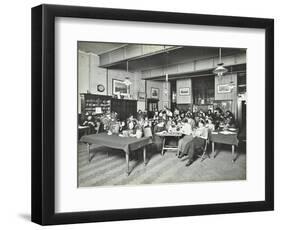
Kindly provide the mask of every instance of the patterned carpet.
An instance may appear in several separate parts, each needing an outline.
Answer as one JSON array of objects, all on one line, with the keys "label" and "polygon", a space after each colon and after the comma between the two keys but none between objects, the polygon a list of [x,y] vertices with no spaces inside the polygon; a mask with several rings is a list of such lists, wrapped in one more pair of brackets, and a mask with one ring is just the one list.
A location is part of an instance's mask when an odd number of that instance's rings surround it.
[{"label": "patterned carpet", "polygon": [[185,168],[185,161],[178,159],[175,155],[175,151],[168,151],[162,156],[153,149],[148,150],[147,155],[147,165],[144,166],[143,161],[142,152],[137,152],[130,158],[130,174],[128,177],[125,172],[125,155],[122,151],[112,150],[103,147],[91,146],[92,159],[89,164],[87,150],[85,144],[79,143],[78,146],[78,187],[95,186],[126,185],[172,183],[212,181],[235,180],[246,180],[246,157],[245,153],[240,153],[238,158],[235,163],[232,163],[231,148],[230,146],[219,146],[216,158],[208,158],[201,162],[200,159],[196,160],[191,166]]}]

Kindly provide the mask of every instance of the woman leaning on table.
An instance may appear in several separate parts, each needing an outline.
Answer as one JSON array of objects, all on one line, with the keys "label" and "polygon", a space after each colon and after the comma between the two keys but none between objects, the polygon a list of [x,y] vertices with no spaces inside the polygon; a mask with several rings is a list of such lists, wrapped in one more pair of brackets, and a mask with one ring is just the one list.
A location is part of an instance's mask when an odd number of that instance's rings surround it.
[{"label": "woman leaning on table", "polygon": [[[161,117],[160,117],[157,122],[153,128],[153,132],[154,134],[166,130],[166,124],[165,120]],[[161,152],[162,148],[163,140],[164,139],[156,135],[153,135],[153,141],[156,148],[157,153],[158,152]]]},{"label": "woman leaning on table", "polygon": [[182,158],[184,155],[184,150],[186,145],[193,139],[192,132],[192,127],[190,123],[189,123],[187,118],[186,118],[182,120],[183,124],[181,130],[182,134],[183,132],[183,137],[179,140],[178,145],[178,158]]},{"label": "woman leaning on table", "polygon": [[208,136],[208,128],[205,127],[205,123],[203,119],[200,119],[198,123],[198,128],[194,131],[193,135],[193,139],[188,143],[185,146],[184,151],[184,155],[186,155],[188,156],[188,160],[187,161],[186,166],[189,166],[194,162],[195,158],[195,151],[198,149],[203,147]]}]

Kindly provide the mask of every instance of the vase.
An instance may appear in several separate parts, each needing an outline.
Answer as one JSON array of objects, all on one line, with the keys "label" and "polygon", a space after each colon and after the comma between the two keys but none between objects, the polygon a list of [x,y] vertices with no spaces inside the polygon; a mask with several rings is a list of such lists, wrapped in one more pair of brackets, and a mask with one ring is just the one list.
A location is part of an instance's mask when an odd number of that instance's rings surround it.
[{"label": "vase", "polygon": [[119,126],[120,125],[116,124],[112,126],[112,133],[115,134],[119,134]]},{"label": "vase", "polygon": [[137,131],[136,129],[136,138],[138,139],[142,138],[142,134],[143,134],[142,130],[138,129]]},{"label": "vase", "polygon": [[107,133],[108,135],[112,135],[112,133],[109,129]]}]

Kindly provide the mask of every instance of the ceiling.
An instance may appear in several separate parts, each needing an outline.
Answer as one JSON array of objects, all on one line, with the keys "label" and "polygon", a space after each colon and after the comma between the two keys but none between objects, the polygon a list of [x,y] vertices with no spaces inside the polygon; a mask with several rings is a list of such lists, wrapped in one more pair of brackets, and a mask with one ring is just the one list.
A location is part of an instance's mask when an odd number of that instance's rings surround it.
[{"label": "ceiling", "polygon": [[79,41],[78,44],[78,49],[85,52],[90,52],[98,55],[103,53],[120,47],[126,45],[125,43],[113,43],[95,42],[89,42]]},{"label": "ceiling", "polygon": [[[167,64],[171,65],[181,63],[185,63],[204,58],[210,58],[218,55],[218,48],[214,47],[202,47],[186,46],[179,49],[176,49],[167,53],[163,52],[155,55],[147,56],[134,59],[129,61],[129,67],[128,65],[130,71],[141,71],[162,66],[166,66]],[[246,52],[245,49],[233,48],[222,48],[222,56],[225,56],[233,54],[242,52]],[[117,69],[121,69],[126,70],[127,60],[121,61],[114,64],[107,68]]]},{"label": "ceiling", "polygon": [[[129,65],[128,66],[130,71],[142,71],[144,70],[167,65],[167,63],[174,64],[183,62],[187,62],[200,59],[203,57],[213,57],[218,55],[218,47],[206,47],[186,46],[181,47],[172,51],[160,53],[154,55],[137,58],[129,61]],[[128,43],[116,43],[96,42],[92,42],[78,41],[78,49],[85,52],[90,52],[99,55],[108,51],[110,51],[126,45]],[[246,52],[246,50],[242,48],[222,48],[222,56],[228,55],[239,52]],[[126,70],[127,66],[127,59],[119,62],[113,63],[113,65],[107,68]]]}]

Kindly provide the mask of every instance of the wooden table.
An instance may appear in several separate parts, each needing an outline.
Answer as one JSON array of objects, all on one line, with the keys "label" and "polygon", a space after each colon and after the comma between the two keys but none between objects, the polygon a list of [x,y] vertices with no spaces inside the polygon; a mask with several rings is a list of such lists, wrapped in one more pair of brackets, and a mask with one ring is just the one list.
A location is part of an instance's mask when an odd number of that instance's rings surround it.
[{"label": "wooden table", "polygon": [[82,138],[81,137],[81,136],[89,134],[90,127],[88,126],[80,126],[79,124],[78,129],[78,139]]},{"label": "wooden table", "polygon": [[143,151],[144,165],[146,165],[146,148],[151,142],[151,138],[149,137],[145,137],[138,139],[134,137],[121,137],[117,135],[109,135],[106,133],[102,133],[98,134],[95,134],[83,136],[79,141],[83,142],[87,144],[87,149],[89,157],[89,163],[91,160],[90,151],[90,147],[93,143],[99,146],[103,146],[115,149],[119,149],[124,151],[125,152],[126,162],[126,172],[128,176],[130,172],[129,165],[129,157],[131,152],[138,149],[143,148]]},{"label": "wooden table", "polygon": [[[154,134],[156,135],[163,138],[162,148],[161,153],[162,157],[164,155],[164,151],[167,150],[176,150],[178,153],[178,141],[179,139],[182,135],[182,133],[178,132],[170,132],[172,133],[166,131],[162,132],[159,132]],[[173,137],[177,139],[177,145],[173,146],[169,145],[166,145],[166,138],[168,137]]]},{"label": "wooden table", "polygon": [[237,137],[238,133],[236,132],[232,132],[226,131],[228,132],[220,131],[215,131],[210,133],[210,137],[209,138],[212,143],[212,152],[215,159],[216,156],[214,152],[215,144],[215,143],[219,143],[231,145],[232,149],[232,162],[236,162],[235,161],[237,158],[237,156],[235,156],[235,146],[239,146],[238,145],[239,142]]}]

